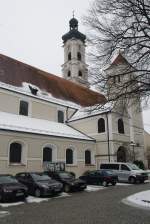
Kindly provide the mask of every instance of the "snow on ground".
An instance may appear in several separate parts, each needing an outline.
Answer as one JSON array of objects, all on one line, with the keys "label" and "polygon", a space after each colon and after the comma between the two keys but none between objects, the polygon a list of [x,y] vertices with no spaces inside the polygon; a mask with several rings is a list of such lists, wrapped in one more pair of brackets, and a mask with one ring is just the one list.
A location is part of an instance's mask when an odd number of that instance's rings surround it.
[{"label": "snow on ground", "polygon": [[123,183],[119,182],[121,183],[117,183],[117,186],[130,186],[128,185],[132,186],[132,184],[127,183]]},{"label": "snow on ground", "polygon": [[106,187],[94,185],[88,185],[86,189],[84,190],[88,192],[98,191],[104,189]]},{"label": "snow on ground", "polygon": [[3,207],[17,206],[25,203],[23,202],[16,202],[12,203],[0,203],[0,206]]},{"label": "snow on ground", "polygon": [[[26,199],[26,203],[40,203],[46,201],[50,201],[48,200],[53,199],[51,197],[45,198],[40,197],[42,198],[40,198],[32,196],[28,196]],[[0,203],[0,206],[3,207],[17,206],[23,204],[25,204],[25,202],[21,201],[23,202],[18,202],[4,203]],[[54,198],[58,199],[56,198],[61,198],[71,196],[70,194],[63,192],[58,196],[54,197]]]},{"label": "snow on ground", "polygon": [[44,201],[47,201],[51,198],[41,198],[30,196],[29,195],[26,199],[26,202],[29,203],[40,203]]},{"label": "snow on ground", "polygon": [[8,211],[0,211],[0,218],[4,217],[10,214]]},{"label": "snow on ground", "polygon": [[126,198],[126,201],[136,206],[142,207],[145,208],[150,209],[150,190],[145,191],[141,192],[140,192],[132,195]]}]

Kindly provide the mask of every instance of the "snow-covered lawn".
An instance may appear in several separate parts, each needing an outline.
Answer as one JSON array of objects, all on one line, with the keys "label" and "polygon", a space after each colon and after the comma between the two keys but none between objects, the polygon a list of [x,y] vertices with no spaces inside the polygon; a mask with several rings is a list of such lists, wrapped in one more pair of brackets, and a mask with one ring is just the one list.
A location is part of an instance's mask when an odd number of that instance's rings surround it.
[{"label": "snow-covered lawn", "polygon": [[145,208],[150,209],[150,190],[145,191],[141,192],[140,192],[132,195],[128,197],[127,197],[125,201],[132,204],[136,206],[139,206]]}]

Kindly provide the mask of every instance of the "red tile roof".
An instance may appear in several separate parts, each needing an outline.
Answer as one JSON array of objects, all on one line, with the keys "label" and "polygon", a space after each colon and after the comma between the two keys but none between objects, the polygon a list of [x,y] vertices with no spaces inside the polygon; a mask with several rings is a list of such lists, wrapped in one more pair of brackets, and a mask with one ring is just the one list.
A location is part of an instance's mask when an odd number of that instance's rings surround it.
[{"label": "red tile roof", "polygon": [[106,102],[106,98],[103,95],[93,91],[87,88],[74,83],[52,74],[48,73],[36,68],[6,56],[0,54],[0,82],[3,82],[11,85],[21,87],[23,82],[25,82],[30,83],[37,86],[42,90],[44,90],[50,93],[53,97],[73,102],[78,104],[82,106],[91,106],[97,104],[102,104]]}]

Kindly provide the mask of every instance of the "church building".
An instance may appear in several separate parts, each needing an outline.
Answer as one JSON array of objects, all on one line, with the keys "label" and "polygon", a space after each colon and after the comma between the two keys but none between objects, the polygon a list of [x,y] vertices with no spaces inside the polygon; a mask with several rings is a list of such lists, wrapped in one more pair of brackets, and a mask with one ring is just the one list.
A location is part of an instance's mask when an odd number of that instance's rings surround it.
[{"label": "church building", "polygon": [[[66,166],[66,170],[74,172],[78,176],[87,170],[98,169],[101,162],[110,161],[132,161],[136,159],[144,160],[144,149],[143,122],[141,112],[136,112],[132,106],[123,115],[118,108],[116,110],[105,107],[96,111],[94,110],[88,111],[95,105],[104,105],[107,101],[104,95],[91,89],[88,77],[88,66],[85,59],[86,36],[78,31],[78,19],[72,18],[69,22],[69,30],[62,38],[64,46],[64,62],[62,66],[62,72],[63,78],[57,76],[46,72],[11,58],[4,55],[0,55],[0,150],[0,172],[16,174],[17,172],[28,171],[43,171],[45,165],[54,162],[64,162]],[[120,53],[115,59],[107,71],[113,75],[119,66],[126,65],[127,61]]]}]

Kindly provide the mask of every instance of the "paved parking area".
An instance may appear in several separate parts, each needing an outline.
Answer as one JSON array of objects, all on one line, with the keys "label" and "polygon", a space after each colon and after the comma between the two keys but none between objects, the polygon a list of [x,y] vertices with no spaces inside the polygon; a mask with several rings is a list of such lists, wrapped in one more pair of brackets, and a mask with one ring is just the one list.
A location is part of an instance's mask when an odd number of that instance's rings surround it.
[{"label": "paved parking area", "polygon": [[132,194],[141,191],[150,189],[150,183],[145,184],[137,185],[118,185],[114,187],[112,186],[106,188],[100,187],[99,188],[95,187],[95,191],[91,186],[84,192],[73,193],[66,195],[62,195],[62,197],[52,198],[38,202],[32,200],[35,198],[31,198],[30,202],[22,204],[15,206],[5,207],[0,207],[0,224],[51,224],[49,223],[58,224],[104,224],[102,223],[109,224],[149,224],[150,222],[150,212],[146,210],[139,209],[122,203],[122,199],[123,199]]}]

